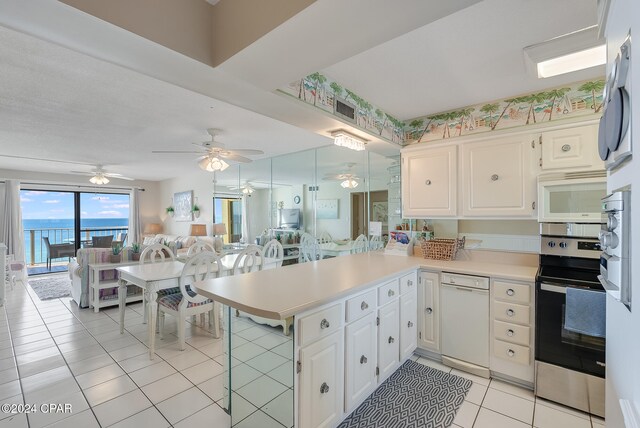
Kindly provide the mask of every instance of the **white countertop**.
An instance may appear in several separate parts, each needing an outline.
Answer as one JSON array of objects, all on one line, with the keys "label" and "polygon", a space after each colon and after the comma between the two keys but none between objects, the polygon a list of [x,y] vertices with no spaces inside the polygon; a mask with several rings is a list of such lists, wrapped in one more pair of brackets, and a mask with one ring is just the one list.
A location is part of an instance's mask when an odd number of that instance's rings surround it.
[{"label": "white countertop", "polygon": [[248,313],[270,319],[284,319],[367,288],[374,284],[420,268],[435,270],[497,277],[515,280],[533,282],[535,278],[537,267],[470,261],[445,261],[429,260],[414,256],[407,257],[390,255],[384,255],[381,251],[343,256],[314,262],[292,265],[281,268],[213,279],[193,284],[199,293],[219,302]]}]

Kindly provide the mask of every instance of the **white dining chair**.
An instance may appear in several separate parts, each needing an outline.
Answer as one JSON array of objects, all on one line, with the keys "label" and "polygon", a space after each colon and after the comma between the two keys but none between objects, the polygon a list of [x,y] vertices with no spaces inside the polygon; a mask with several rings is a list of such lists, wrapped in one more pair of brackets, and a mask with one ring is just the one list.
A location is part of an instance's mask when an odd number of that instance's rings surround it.
[{"label": "white dining chair", "polygon": [[284,257],[284,251],[283,247],[281,243],[275,239],[271,239],[263,248],[264,264],[262,269],[272,269],[280,267],[283,265]]},{"label": "white dining chair", "polygon": [[197,241],[192,245],[190,246],[187,252],[187,257],[190,257],[202,252],[206,251],[215,252],[213,246],[203,241]]},{"label": "white dining chair", "polygon": [[[171,249],[167,246],[159,243],[157,244],[151,244],[144,249],[140,255],[139,264],[155,263],[159,263],[167,261],[175,261],[175,256]],[[179,293],[179,287],[174,287],[158,290],[157,293],[158,298],[171,294]],[[146,324],[147,316],[147,305],[149,304],[143,293],[143,305],[144,321]],[[156,318],[156,330],[158,327],[160,319]]]},{"label": "white dining chair", "polygon": [[369,250],[374,251],[384,248],[384,244],[381,236],[376,235],[372,235],[369,240]]},{"label": "white dining chair", "polygon": [[330,233],[325,230],[325,231],[322,232],[319,237],[318,240],[321,244],[324,243],[328,243],[333,242],[333,239]]},{"label": "white dining chair", "polygon": [[367,252],[369,244],[367,238],[364,234],[360,234],[353,243],[352,245],[351,254],[355,254],[360,253]]},{"label": "white dining chair", "polygon": [[[309,234],[305,233],[301,238],[300,249],[300,255],[299,259],[301,263],[320,260],[323,258],[322,249],[319,242],[315,238]],[[306,234],[308,237],[304,238]]]},{"label": "white dining chair", "polygon": [[263,270],[263,253],[260,247],[256,245],[248,245],[245,249],[238,254],[233,266],[232,273],[234,275]]},{"label": "white dining chair", "polygon": [[217,307],[217,303],[212,300],[197,294],[189,285],[195,282],[217,277],[223,268],[219,258],[214,252],[204,251],[188,259],[179,278],[179,292],[157,298],[160,338],[164,339],[164,326],[166,313],[177,318],[178,330],[178,339],[180,351],[185,349],[185,338],[186,316],[194,317],[199,314],[203,315],[209,312],[209,323],[213,328],[214,338],[220,338],[220,321],[218,315],[220,311]]}]

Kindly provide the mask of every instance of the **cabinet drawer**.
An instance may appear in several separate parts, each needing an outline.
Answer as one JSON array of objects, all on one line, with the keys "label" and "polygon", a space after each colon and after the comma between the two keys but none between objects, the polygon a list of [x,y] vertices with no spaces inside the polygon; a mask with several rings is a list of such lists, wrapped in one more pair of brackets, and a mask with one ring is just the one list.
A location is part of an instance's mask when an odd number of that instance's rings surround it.
[{"label": "cabinet drawer", "polygon": [[530,324],[530,307],[513,303],[494,301],[494,317],[499,320],[528,325]]},{"label": "cabinet drawer", "polygon": [[409,274],[405,275],[400,278],[400,294],[405,294],[411,291],[416,290],[417,284],[417,273],[414,273]]},{"label": "cabinet drawer", "polygon": [[376,307],[376,290],[372,290],[366,293],[347,300],[346,307],[346,322],[349,323],[358,319],[374,311]]},{"label": "cabinet drawer", "polygon": [[397,279],[386,283],[378,288],[378,300],[379,306],[383,306],[387,303],[397,298],[399,294],[399,282]]},{"label": "cabinet drawer", "polygon": [[513,324],[500,321],[494,320],[494,337],[504,341],[525,346],[529,346],[530,342],[530,327]]},{"label": "cabinet drawer", "polygon": [[530,303],[531,287],[527,285],[500,281],[494,281],[494,296],[496,299],[528,305]]},{"label": "cabinet drawer", "polygon": [[509,343],[500,340],[494,339],[494,355],[499,358],[509,361],[524,365],[530,365],[530,348],[525,346]]},{"label": "cabinet drawer", "polygon": [[445,283],[449,284],[458,285],[477,288],[484,289],[489,289],[489,278],[485,277],[474,276],[466,275],[454,274],[443,272],[442,277],[441,283]]},{"label": "cabinet drawer", "polygon": [[335,305],[301,318],[299,322],[300,340],[300,345],[303,346],[320,338],[328,335],[337,330],[341,327],[342,309],[340,304]]}]

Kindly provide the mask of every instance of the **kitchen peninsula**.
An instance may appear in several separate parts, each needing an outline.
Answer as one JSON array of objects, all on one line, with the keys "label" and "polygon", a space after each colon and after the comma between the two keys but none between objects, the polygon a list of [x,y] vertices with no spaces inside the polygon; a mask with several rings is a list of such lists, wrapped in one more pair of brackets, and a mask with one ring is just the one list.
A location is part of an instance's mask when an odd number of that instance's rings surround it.
[{"label": "kitchen peninsula", "polygon": [[[458,368],[474,372],[474,366],[443,355],[440,344],[440,323],[444,319],[439,306],[440,280],[445,277],[463,287],[470,281],[484,281],[489,289],[485,296],[486,312],[491,314],[485,323],[487,349],[491,349],[491,356],[487,355],[486,373],[530,387],[533,380],[533,296],[537,256],[508,253],[476,252],[466,260],[448,261],[428,260],[414,256],[406,257],[370,252],[235,276],[224,277],[196,283],[198,293],[224,304],[226,367],[231,367],[226,399],[233,426],[240,419],[243,406],[233,404],[243,379],[250,375],[250,367],[245,364],[242,353],[252,346],[250,336],[235,328],[241,321],[236,312],[276,320],[290,320],[294,327],[290,336],[280,335],[279,354],[289,361],[282,366],[292,380],[288,420],[296,427],[335,426],[348,415],[407,359],[417,352],[444,361]],[[507,332],[517,332],[514,340]]]}]

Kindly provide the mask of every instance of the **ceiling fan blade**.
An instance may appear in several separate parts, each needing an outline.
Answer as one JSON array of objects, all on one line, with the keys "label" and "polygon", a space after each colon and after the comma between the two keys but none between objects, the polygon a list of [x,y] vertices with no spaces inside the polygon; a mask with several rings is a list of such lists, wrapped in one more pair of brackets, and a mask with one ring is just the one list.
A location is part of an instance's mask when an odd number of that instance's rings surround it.
[{"label": "ceiling fan blade", "polygon": [[264,152],[260,150],[248,149],[229,149],[229,152],[236,154],[247,155],[260,155],[264,154]]},{"label": "ceiling fan blade", "polygon": [[69,171],[69,173],[73,174],[89,176],[93,176],[97,174],[93,172],[77,171]]},{"label": "ceiling fan blade", "polygon": [[252,160],[248,158],[238,155],[231,153],[219,153],[218,156],[224,159],[232,160],[237,162],[248,163],[252,162]]},{"label": "ceiling fan blade", "polygon": [[204,152],[202,151],[192,151],[194,150],[188,151],[183,151],[159,150],[155,150],[151,152],[153,153],[160,154],[200,154]]},{"label": "ceiling fan blade", "polygon": [[105,174],[105,176],[116,179],[130,181],[134,181],[135,179],[128,177],[117,175],[119,176],[112,176],[109,174]]},{"label": "ceiling fan blade", "polygon": [[67,164],[82,165],[90,165],[85,162],[81,162],[69,161],[50,159],[46,159],[33,157],[14,155],[12,155],[0,154],[0,157],[31,160],[47,162],[63,163]]},{"label": "ceiling fan blade", "polygon": [[122,174],[116,173],[110,173],[102,171],[102,174],[108,177],[113,177],[115,178],[122,177]]}]

